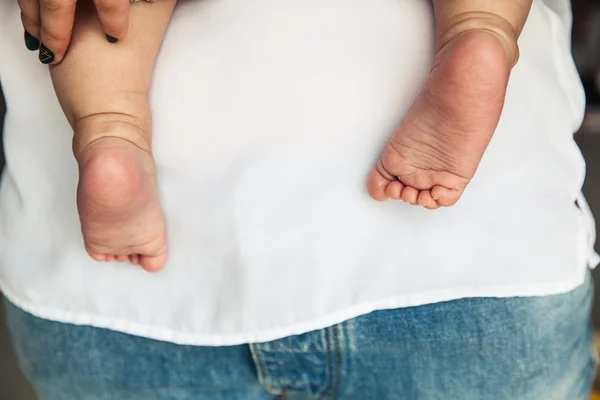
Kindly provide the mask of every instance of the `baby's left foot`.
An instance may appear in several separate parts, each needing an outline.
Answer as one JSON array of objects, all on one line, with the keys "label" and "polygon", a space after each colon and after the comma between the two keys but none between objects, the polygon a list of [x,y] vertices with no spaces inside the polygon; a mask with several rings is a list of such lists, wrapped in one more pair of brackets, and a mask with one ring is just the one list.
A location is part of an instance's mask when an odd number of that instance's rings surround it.
[{"label": "baby's left foot", "polygon": [[501,114],[512,62],[496,37],[488,33],[473,31],[461,35],[452,40],[440,53],[424,90],[415,102],[387,145],[382,156],[369,176],[368,191],[375,200],[398,199],[430,209],[454,205],[459,199],[474,175],[495,130]]},{"label": "baby's left foot", "polygon": [[74,152],[79,165],[80,175],[77,196],[77,202],[85,247],[92,258],[98,261],[128,261],[152,272],[162,269],[167,259],[167,240],[164,220],[159,197],[155,165],[150,146],[150,133],[143,130],[151,123],[137,123],[137,119],[122,115],[115,115],[113,119],[109,113],[91,116],[75,123]]}]

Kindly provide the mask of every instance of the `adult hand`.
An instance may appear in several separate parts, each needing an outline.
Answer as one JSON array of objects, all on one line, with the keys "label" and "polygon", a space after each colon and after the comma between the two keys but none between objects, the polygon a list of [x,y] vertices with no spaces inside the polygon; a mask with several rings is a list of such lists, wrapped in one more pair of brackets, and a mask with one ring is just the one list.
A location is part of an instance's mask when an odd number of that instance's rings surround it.
[{"label": "adult hand", "polygon": [[[63,59],[71,39],[77,0],[18,0],[21,11],[21,17],[25,32],[25,43],[28,49],[32,51],[39,50],[39,60],[45,64],[57,64]],[[126,35],[128,28],[129,0],[81,0],[85,1],[93,1],[100,22],[109,42],[114,43]]]}]

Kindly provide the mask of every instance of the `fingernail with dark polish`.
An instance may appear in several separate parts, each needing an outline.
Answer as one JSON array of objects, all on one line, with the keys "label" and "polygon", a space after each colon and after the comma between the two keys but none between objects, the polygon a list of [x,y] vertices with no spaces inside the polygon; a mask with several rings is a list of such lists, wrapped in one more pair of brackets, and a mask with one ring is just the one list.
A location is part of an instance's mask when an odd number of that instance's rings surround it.
[{"label": "fingernail with dark polish", "polygon": [[31,51],[35,51],[39,49],[40,44],[39,40],[32,35],[26,31],[24,33],[24,38],[27,49]]},{"label": "fingernail with dark polish", "polygon": [[55,56],[53,52],[49,49],[42,43],[39,49],[39,59],[41,63],[45,64],[49,64],[53,62],[55,58]]},{"label": "fingernail with dark polish", "polygon": [[111,43],[115,43],[118,42],[118,39],[114,37],[107,34],[106,35],[107,40]]}]

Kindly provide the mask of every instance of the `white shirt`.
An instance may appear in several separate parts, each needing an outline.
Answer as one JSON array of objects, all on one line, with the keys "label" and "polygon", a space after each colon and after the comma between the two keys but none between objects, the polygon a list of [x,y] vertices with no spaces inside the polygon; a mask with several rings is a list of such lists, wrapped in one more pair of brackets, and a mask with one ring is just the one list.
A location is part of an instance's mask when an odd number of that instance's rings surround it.
[{"label": "white shirt", "polygon": [[570,14],[567,0],[535,1],[520,41],[521,57],[511,76],[503,117],[474,179],[457,206],[433,212],[394,201],[374,202],[366,192],[366,177],[387,140],[423,86],[433,54],[434,29],[430,2],[423,0],[216,0],[181,2],[174,15],[156,67],[152,96],[155,128],[154,147],[170,243],[170,259],[163,272],[152,274],[125,263],[95,263],[84,251],[76,208],[77,167],[70,148],[72,133],[55,98],[48,72],[24,46],[16,1],[0,0],[0,75],[8,106],[4,135],[7,163],[0,190],[0,287],[9,299],[25,310],[51,320],[91,325],[182,344],[219,345],[268,340],[316,329],[378,309],[404,307],[474,296],[537,296],[567,292],[583,282],[587,269],[595,265],[593,220],[580,194],[585,171],[583,159],[572,137],[583,117],[584,96],[569,49]]}]

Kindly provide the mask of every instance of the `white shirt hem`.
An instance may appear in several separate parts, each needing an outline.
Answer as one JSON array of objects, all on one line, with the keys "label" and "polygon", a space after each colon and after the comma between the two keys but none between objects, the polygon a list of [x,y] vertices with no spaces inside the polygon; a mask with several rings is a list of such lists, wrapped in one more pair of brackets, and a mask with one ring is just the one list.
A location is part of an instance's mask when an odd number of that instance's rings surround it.
[{"label": "white shirt hem", "polygon": [[512,286],[488,286],[455,288],[444,290],[439,290],[406,296],[397,296],[370,302],[363,303],[316,318],[286,326],[252,332],[211,334],[183,332],[163,327],[87,313],[75,313],[33,304],[21,299],[7,288],[2,288],[6,297],[19,308],[37,317],[58,322],[90,326],[107,329],[141,337],[183,345],[212,346],[224,346],[269,341],[324,328],[374,311],[417,306],[453,300],[457,300],[456,293],[461,293],[460,298],[479,297],[505,298],[510,297],[538,297],[568,293],[584,283],[588,271],[584,269],[585,273],[573,280],[547,283]]}]

